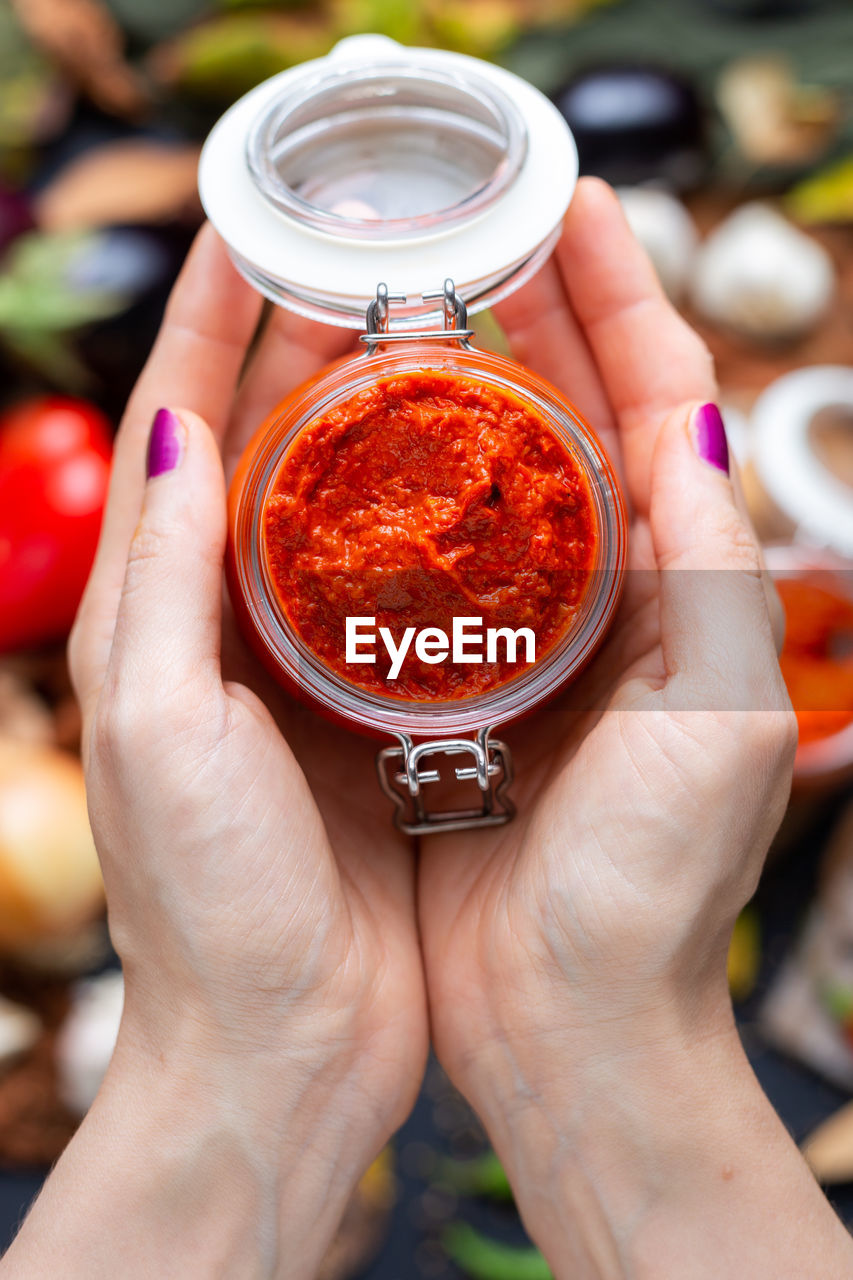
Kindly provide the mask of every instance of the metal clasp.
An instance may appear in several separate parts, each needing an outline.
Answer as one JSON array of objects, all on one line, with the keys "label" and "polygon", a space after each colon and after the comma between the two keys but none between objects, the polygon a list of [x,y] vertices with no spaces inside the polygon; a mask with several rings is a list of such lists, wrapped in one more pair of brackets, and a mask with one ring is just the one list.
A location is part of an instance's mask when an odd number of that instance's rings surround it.
[{"label": "metal clasp", "polygon": [[380,283],[377,287],[376,296],[369,304],[366,311],[366,332],[358,339],[367,345],[367,355],[372,355],[380,344],[416,341],[457,340],[463,347],[470,348],[470,339],[476,332],[468,327],[467,309],[464,302],[456,293],[454,281],[447,277],[442,290],[422,293],[423,302],[443,300],[444,328],[432,329],[390,331],[389,303],[407,303],[407,295],[400,293],[390,294],[386,283]]},{"label": "metal clasp", "polygon": [[[516,808],[506,793],[513,779],[512,761],[508,745],[490,738],[490,727],[479,730],[475,739],[458,738],[433,740],[415,745],[409,735],[397,734],[400,746],[389,746],[377,752],[376,765],[380,785],[394,805],[393,821],[395,826],[407,835],[422,835],[434,832],[449,832],[501,825],[511,820]],[[426,757],[440,756],[469,755],[475,757],[472,765],[456,766],[454,772],[457,782],[476,781],[483,798],[479,808],[429,811],[421,791],[423,785],[440,781],[441,773],[437,767],[420,768]]]}]

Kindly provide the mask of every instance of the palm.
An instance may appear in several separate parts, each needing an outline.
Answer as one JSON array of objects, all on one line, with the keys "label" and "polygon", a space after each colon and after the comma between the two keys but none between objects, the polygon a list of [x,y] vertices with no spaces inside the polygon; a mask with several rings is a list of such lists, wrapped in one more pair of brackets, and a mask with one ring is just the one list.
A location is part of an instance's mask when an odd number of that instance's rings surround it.
[{"label": "palm", "polygon": [[[626,591],[611,636],[583,677],[541,714],[505,732],[515,761],[514,795],[519,815],[510,825],[466,836],[433,837],[423,842],[419,872],[420,915],[434,1030],[440,1050],[452,1064],[461,1030],[455,1014],[463,1004],[469,1018],[477,1007],[478,989],[501,972],[522,973],[534,952],[548,962],[543,918],[548,912],[548,895],[556,892],[572,905],[579,939],[587,931],[584,910],[597,917],[604,902],[625,916],[644,887],[600,857],[602,824],[629,827],[629,813],[620,811],[620,797],[637,793],[636,741],[642,718],[617,714],[601,717],[601,710],[660,706],[666,676],[661,647],[657,570],[649,524],[651,453],[659,428],[674,409],[688,399],[713,399],[711,365],[700,343],[662,299],[647,262],[632,241],[612,200],[600,188],[581,185],[556,256],[522,294],[502,306],[502,317],[515,355],[554,383],[579,407],[606,445],[622,477],[632,514]],[[661,744],[661,761],[680,750],[677,719],[672,719],[674,741]],[[619,947],[620,921],[615,918],[598,932]],[[593,904],[586,890],[592,880],[603,890]],[[555,874],[545,885],[544,864]],[[460,1002],[460,982],[470,998]]]},{"label": "palm", "polygon": [[[246,649],[226,601],[222,629],[222,693],[229,702],[230,742],[218,758],[242,777],[251,775],[253,793],[266,788],[259,810],[279,815],[279,835],[254,851],[264,865],[258,868],[258,886],[274,873],[302,914],[292,925],[326,938],[327,980],[343,983],[355,1002],[364,998],[364,1030],[382,1073],[382,1095],[410,1103],[426,1041],[423,987],[415,921],[413,855],[391,826],[373,774],[372,753],[366,742],[338,732],[282,692]],[[101,547],[81,614],[85,619],[74,656],[84,703],[84,722],[90,724],[109,656],[127,554],[142,499],[143,461],[149,423],[160,405],[190,409],[206,420],[220,444],[227,481],[252,435],[284,395],[353,343],[349,333],[308,324],[277,311],[261,333],[247,364],[245,354],[258,320],[260,300],[232,269],[222,245],[208,227],[201,234],[175,290],[161,334],[129,404],[117,441],[110,498]],[[230,780],[223,776],[210,792],[228,794]]]},{"label": "palm", "polygon": [[[290,812],[294,796],[307,811],[317,808],[338,875],[334,879],[342,932],[351,928],[349,966],[374,975],[369,1034],[376,1043],[381,1062],[394,1064],[386,1088],[394,1089],[402,1079],[408,1097],[414,1085],[426,1036],[418,949],[414,918],[414,872],[412,852],[390,825],[373,773],[372,753],[366,741],[337,730],[282,690],[249,652],[226,601],[223,620],[223,677],[250,690],[271,714],[281,736],[275,747],[282,750],[280,788]],[[351,335],[302,324],[286,314],[272,319],[239,388],[223,441],[223,456],[227,480],[259,424],[288,392],[323,365],[353,345]],[[334,914],[334,900],[314,906]]]},{"label": "palm", "polygon": [[[318,809],[343,877],[342,888],[358,885],[358,893],[350,896],[349,909],[369,917],[369,929],[392,946],[398,946],[404,933],[408,965],[393,965],[404,979],[413,980],[416,959],[412,927],[413,879],[412,856],[404,841],[388,822],[386,805],[376,785],[370,746],[366,740],[338,730],[282,690],[248,650],[226,603],[223,622],[223,676],[251,690],[270,711],[293,757],[293,775],[289,785],[301,787]],[[269,412],[294,386],[353,344],[350,334],[305,326],[286,315],[274,321],[240,387],[223,446],[227,480],[249,439]],[[282,378],[282,344],[298,353],[298,361],[291,360],[287,376]],[[287,336],[291,328],[300,333],[300,343],[292,344]]]},{"label": "palm", "polygon": [[[500,734],[512,750],[516,778],[512,792],[519,814],[511,824],[466,836],[431,837],[422,843],[419,878],[419,899],[435,1032],[443,1049],[446,1037],[443,1011],[458,1008],[459,974],[476,975],[478,958],[487,954],[513,973],[529,963],[529,955],[514,953],[527,951],[543,914],[542,852],[557,831],[572,855],[562,860],[563,893],[577,905],[584,897],[571,882],[589,873],[582,851],[596,842],[588,820],[612,809],[615,798],[634,782],[633,764],[624,733],[624,723],[600,711],[626,705],[653,704],[663,676],[656,594],[656,576],[650,566],[645,521],[634,519],[626,590],[610,637],[582,678],[535,717]],[[608,899],[628,906],[624,883],[615,885]],[[483,970],[478,980],[486,984],[493,979]]]}]

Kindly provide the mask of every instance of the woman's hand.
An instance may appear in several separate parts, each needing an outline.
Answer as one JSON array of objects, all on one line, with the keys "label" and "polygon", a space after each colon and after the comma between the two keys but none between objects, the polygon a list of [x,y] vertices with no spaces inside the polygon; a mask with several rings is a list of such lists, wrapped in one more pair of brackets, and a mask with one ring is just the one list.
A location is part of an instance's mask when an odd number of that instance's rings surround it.
[{"label": "woman's hand", "polygon": [[[518,819],[508,827],[423,841],[419,884],[420,916],[435,1045],[443,1064],[483,1118],[509,1172],[528,1225],[559,1277],[834,1276],[852,1264],[850,1247],[748,1070],[735,1032],[724,970],[735,915],[751,895],[787,799],[797,731],[776,658],[758,550],[727,472],[727,453],[709,353],[666,300],[610,189],[592,179],[580,183],[553,262],[501,311],[515,356],[561,386],[598,431],[621,470],[632,512],[630,567],[617,627],[586,676],[542,716],[505,734],[516,758]],[[816,1220],[808,1232],[793,1230],[806,1213]]]},{"label": "woman's hand", "polygon": [[[225,538],[225,479],[251,433],[286,392],[350,343],[350,337],[276,313],[237,387],[261,304],[233,269],[213,231],[203,229],[172,297],[163,329],[118,434],[111,493],[97,561],[71,641],[71,665],[84,716],[84,753],[92,823],[107,888],[111,933],[126,975],[126,1002],[117,1051],[103,1090],[5,1263],[24,1258],[22,1274],[52,1274],[96,1276],[121,1275],[312,1277],[356,1179],[408,1112],[419,1085],[427,1043],[425,1001],[414,919],[412,853],[392,831],[374,777],[370,746],[335,732],[263,684],[258,695],[231,678],[238,670],[259,681],[258,663],[244,661],[227,613],[223,638],[222,563]],[[286,741],[268,706],[286,719]],[[93,1210],[104,1228],[92,1237]]]}]

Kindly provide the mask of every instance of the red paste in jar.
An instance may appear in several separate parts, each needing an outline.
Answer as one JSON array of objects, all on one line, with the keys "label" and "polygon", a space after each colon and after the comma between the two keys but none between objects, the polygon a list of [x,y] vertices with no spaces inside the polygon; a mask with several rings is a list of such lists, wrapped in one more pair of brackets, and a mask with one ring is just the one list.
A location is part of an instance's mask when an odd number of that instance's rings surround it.
[{"label": "red paste in jar", "polygon": [[591,491],[577,460],[557,437],[540,411],[505,389],[455,372],[422,370],[385,377],[319,417],[300,432],[282,462],[264,512],[264,540],[270,576],[286,618],[301,640],[334,672],[363,689],[415,700],[453,700],[492,690],[525,669],[525,645],[520,642],[513,663],[501,643],[494,661],[474,664],[445,661],[431,665],[416,658],[413,642],[397,679],[388,679],[391,661],[377,637],[374,665],[345,662],[345,618],[376,617],[375,628],[388,627],[398,645],[405,628],[440,628],[451,636],[454,617],[482,617],[482,627],[532,628],[539,661],[575,620],[595,561],[598,532]]},{"label": "red paste in jar", "polygon": [[853,721],[853,600],[828,589],[815,579],[779,577],[776,585],[786,613],[786,633],[780,664],[797,717],[801,744],[827,737],[841,730]]}]

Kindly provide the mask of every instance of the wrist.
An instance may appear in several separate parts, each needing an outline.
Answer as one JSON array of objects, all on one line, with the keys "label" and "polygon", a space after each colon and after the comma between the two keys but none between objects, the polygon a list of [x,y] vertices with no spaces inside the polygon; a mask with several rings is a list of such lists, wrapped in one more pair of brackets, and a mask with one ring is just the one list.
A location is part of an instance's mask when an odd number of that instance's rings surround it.
[{"label": "wrist", "polygon": [[[629,1024],[600,1022],[593,1029],[570,1025],[539,1039],[492,1041],[492,1070],[470,1075],[463,1088],[483,1122],[509,1176],[529,1232],[543,1250],[558,1280],[570,1275],[575,1280],[644,1280],[667,1275],[692,1276],[683,1257],[669,1272],[660,1264],[661,1235],[666,1236],[670,1211],[675,1222],[684,1211],[684,1196],[677,1205],[672,1193],[685,1191],[685,1180],[702,1182],[704,1153],[713,1149],[718,1178],[728,1163],[712,1141],[721,1082],[728,1098],[735,1078],[740,1089],[742,1051],[730,1017],[693,1041],[666,1009],[656,1018]],[[654,1239],[649,1270],[643,1265],[650,1237]]]},{"label": "wrist", "polygon": [[674,1275],[687,1280],[713,1280],[741,1275],[811,1277],[816,1257],[821,1258],[820,1275],[848,1275],[852,1254],[849,1242],[754,1077],[730,1020],[692,1042],[673,1029],[623,1043],[618,1053],[601,1038],[600,1051],[567,1058],[562,1076],[516,1069],[511,1090],[499,1098],[487,1090],[468,1095],[482,1117],[513,1186],[528,1230],[543,1250],[557,1280],[653,1280]]},{"label": "wrist", "polygon": [[276,1060],[265,1051],[234,1054],[210,1047],[195,1025],[175,1027],[154,1046],[132,1022],[124,1025],[109,1072],[89,1114],[56,1168],[5,1261],[4,1277],[79,1276],[91,1280],[115,1276],[116,1256],[126,1277],[173,1276],[310,1279],[315,1275],[356,1181],[383,1141],[361,1120],[365,1107],[347,1109],[345,1098],[356,1085],[346,1065],[328,1058],[320,1069],[320,1051],[313,1046]]},{"label": "wrist", "polygon": [[[244,1195],[235,1194],[240,1223],[232,1219],[228,1235],[242,1239],[236,1275],[312,1280],[359,1178],[392,1133],[393,1125],[363,1102],[370,1089],[361,1076],[361,1060],[352,1047],[356,1040],[348,1025],[323,1012],[307,1027],[292,1022],[274,1038],[243,1036],[235,1047],[193,1020],[164,1037],[149,1038],[146,1030],[129,1021],[117,1049],[110,1078],[105,1083],[103,1103],[126,1116],[134,1096],[161,1089],[162,1113],[157,1122],[158,1131],[177,1132],[180,1148],[191,1155],[193,1166],[224,1197],[221,1188],[238,1183]],[[176,1216],[176,1235],[182,1242],[191,1238],[186,1211]],[[192,1275],[231,1275],[216,1264],[205,1271],[195,1264]],[[206,1204],[204,1219],[219,1218]],[[246,1269],[245,1258],[253,1259],[252,1270]]]}]

